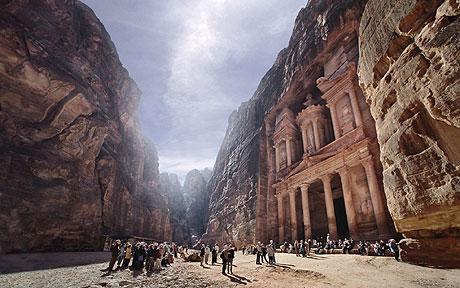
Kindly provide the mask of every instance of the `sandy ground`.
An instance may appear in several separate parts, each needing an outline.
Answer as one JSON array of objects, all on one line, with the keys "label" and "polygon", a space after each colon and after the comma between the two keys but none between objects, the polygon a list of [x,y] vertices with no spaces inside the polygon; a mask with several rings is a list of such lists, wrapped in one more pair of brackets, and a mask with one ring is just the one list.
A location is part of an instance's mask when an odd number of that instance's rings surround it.
[{"label": "sandy ground", "polygon": [[134,288],[143,287],[303,287],[460,287],[460,269],[443,270],[416,266],[404,263],[396,262],[393,258],[350,255],[316,255],[306,259],[286,254],[276,254],[278,265],[255,265],[254,256],[242,255],[237,251],[233,269],[234,275],[225,276],[221,274],[221,265],[200,267],[199,263],[188,263],[178,260],[172,266],[152,275],[148,276],[144,273],[138,274],[128,270],[114,272],[109,276],[99,270],[107,268],[108,262],[100,263],[104,258],[108,260],[108,253],[74,253],[28,254],[7,256],[0,259],[0,287],[116,287]]}]

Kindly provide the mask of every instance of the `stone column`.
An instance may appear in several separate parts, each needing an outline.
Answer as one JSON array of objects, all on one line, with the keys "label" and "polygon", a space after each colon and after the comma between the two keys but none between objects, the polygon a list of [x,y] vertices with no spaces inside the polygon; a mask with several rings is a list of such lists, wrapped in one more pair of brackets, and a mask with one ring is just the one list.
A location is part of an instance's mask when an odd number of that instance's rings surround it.
[{"label": "stone column", "polygon": [[306,127],[304,126],[302,126],[301,129],[303,145],[303,152],[306,153],[307,153],[308,143]]},{"label": "stone column", "polygon": [[313,122],[314,139],[315,143],[315,151],[318,151],[321,147],[320,141],[320,137],[318,125],[318,119],[315,119]]},{"label": "stone column", "polygon": [[276,194],[278,205],[278,229],[279,241],[280,243],[285,242],[284,227],[285,219],[284,214],[283,199],[282,194],[278,192],[277,196]]},{"label": "stone column", "polygon": [[332,178],[330,174],[328,174],[321,177],[323,184],[325,196],[325,201],[327,216],[328,224],[328,228],[331,239],[337,239],[337,227],[334,207],[332,191],[331,184],[331,180]]},{"label": "stone column", "polygon": [[356,219],[356,214],[354,206],[351,188],[350,177],[349,172],[346,166],[338,170],[340,175],[342,184],[343,194],[346,212],[349,231],[352,238],[357,239],[358,237],[358,229]]},{"label": "stone column", "polygon": [[292,153],[291,155],[292,151],[291,146],[292,139],[288,138],[287,140],[286,138],[286,147],[287,163],[287,167],[291,166],[292,162]]},{"label": "stone column", "polygon": [[340,130],[339,123],[337,117],[335,103],[333,104],[329,104],[328,106],[330,109],[331,116],[333,127],[334,134],[335,138],[336,139],[340,138]]},{"label": "stone column", "polygon": [[359,106],[358,100],[355,92],[354,89],[350,89],[348,92],[350,98],[351,104],[353,111],[354,116],[356,125],[356,127],[358,127],[362,125],[362,117]]},{"label": "stone column", "polygon": [[290,210],[291,225],[292,241],[298,240],[297,237],[298,237],[297,230],[297,223],[296,212],[295,191],[296,193],[295,189],[291,189],[290,191],[289,189]]},{"label": "stone column", "polygon": [[303,184],[299,187],[301,188],[302,206],[303,213],[304,231],[305,238],[311,239],[312,236],[311,223],[310,213],[309,206],[308,189],[310,184]]},{"label": "stone column", "polygon": [[276,168],[276,172],[279,172],[280,168],[280,150],[278,142],[276,145],[275,143],[275,156]]},{"label": "stone column", "polygon": [[361,161],[362,164],[365,170],[369,189],[375,217],[378,230],[380,236],[388,236],[388,231],[387,218],[385,210],[385,205],[383,196],[378,184],[377,177],[373,160],[371,155]]}]

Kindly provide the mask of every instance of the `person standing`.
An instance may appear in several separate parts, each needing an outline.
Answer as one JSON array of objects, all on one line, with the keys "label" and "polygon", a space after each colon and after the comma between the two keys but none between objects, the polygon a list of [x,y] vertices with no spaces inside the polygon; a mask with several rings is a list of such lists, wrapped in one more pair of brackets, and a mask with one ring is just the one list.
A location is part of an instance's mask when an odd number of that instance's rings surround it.
[{"label": "person standing", "polygon": [[116,262],[120,252],[120,247],[121,241],[119,240],[117,240],[113,242],[111,246],[111,259],[109,263],[108,272],[108,273],[112,272],[114,266]]},{"label": "person standing", "polygon": [[398,261],[400,261],[399,257],[400,253],[399,250],[398,243],[396,243],[395,239],[390,239],[389,242],[389,246],[390,250],[394,255],[395,259]]},{"label": "person standing", "polygon": [[246,254],[245,253],[245,249],[246,249],[244,245],[242,248],[242,255]]},{"label": "person standing", "polygon": [[211,251],[212,259],[212,264],[213,266],[216,262],[217,264],[217,252],[215,248],[215,247],[214,245]]},{"label": "person standing", "polygon": [[261,264],[260,259],[262,255],[262,251],[261,242],[258,242],[256,248],[256,264],[259,265]]},{"label": "person standing", "polygon": [[209,245],[206,245],[205,250],[205,264],[208,265],[209,265],[208,263],[209,257],[211,253],[211,251]]},{"label": "person standing", "polygon": [[232,246],[231,245],[228,251],[227,268],[227,273],[232,274],[233,274],[232,270],[234,257],[235,257],[235,248]]},{"label": "person standing", "polygon": [[129,265],[130,261],[132,257],[132,246],[130,242],[127,242],[125,251],[125,255],[123,261],[122,267],[125,268],[127,268]]},{"label": "person standing", "polygon": [[270,244],[267,245],[268,262],[270,264],[274,264],[274,253],[275,255],[274,247]]},{"label": "person standing", "polygon": [[225,275],[226,275],[227,262],[228,258],[228,253],[227,249],[228,249],[226,245],[224,245],[224,247],[220,255],[220,257],[222,260],[222,274]]},{"label": "person standing", "polygon": [[267,253],[267,246],[263,244],[262,245],[262,253],[261,262],[263,263],[265,260],[265,263],[268,263],[268,261],[266,257]]},{"label": "person standing", "polygon": [[199,264],[203,267],[204,267],[205,253],[205,246],[203,243],[201,246],[200,252],[201,264]]}]

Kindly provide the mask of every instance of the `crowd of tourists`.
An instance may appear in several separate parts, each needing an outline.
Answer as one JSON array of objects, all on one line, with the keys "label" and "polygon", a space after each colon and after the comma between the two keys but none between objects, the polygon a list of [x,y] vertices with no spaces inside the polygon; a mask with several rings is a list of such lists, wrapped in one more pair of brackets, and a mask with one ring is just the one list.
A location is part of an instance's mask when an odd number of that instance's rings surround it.
[{"label": "crowd of tourists", "polygon": [[[317,254],[328,253],[332,253],[332,250],[340,250],[333,253],[341,253],[345,254],[352,253],[353,249],[362,255],[369,255],[372,250],[374,255],[383,256],[391,253],[399,262],[399,247],[395,240],[391,239],[387,242],[380,240],[372,244],[370,241],[363,241],[355,242],[353,239],[335,240],[330,239],[329,234],[325,238],[301,240],[297,240],[293,243],[284,242],[279,247],[278,251],[275,244],[272,239],[266,244],[259,242],[255,245],[241,246],[242,255],[255,255],[255,265],[260,265],[264,262],[268,264],[276,264],[276,260],[275,256],[276,252],[295,254],[300,257],[307,257],[312,253]],[[145,268],[148,274],[159,271],[164,267],[170,266],[179,255],[186,261],[188,252],[188,246],[178,246],[174,242],[154,243],[137,242],[133,245],[128,241],[123,242],[119,240],[115,240],[110,247],[111,255],[111,260],[107,269],[108,273],[112,272],[115,266],[119,269],[123,270],[128,268],[134,271],[141,271]],[[218,244],[212,245],[207,245],[203,243],[199,243],[195,246],[200,252],[195,254],[202,267],[206,265],[216,265],[219,257],[221,259],[222,275],[233,274],[233,263],[237,249],[235,246],[230,243],[223,245],[221,249]]]},{"label": "crowd of tourists", "polygon": [[114,269],[115,265],[117,265],[117,269],[128,269],[141,271],[145,267],[146,271],[149,273],[162,270],[162,267],[170,266],[174,262],[174,258],[177,258],[178,251],[185,248],[181,247],[178,248],[176,244],[167,242],[161,243],[154,243],[148,244],[145,242],[137,242],[133,245],[128,241],[123,242],[120,240],[114,240],[110,247],[111,259],[109,263],[109,267],[105,270],[110,274]]}]

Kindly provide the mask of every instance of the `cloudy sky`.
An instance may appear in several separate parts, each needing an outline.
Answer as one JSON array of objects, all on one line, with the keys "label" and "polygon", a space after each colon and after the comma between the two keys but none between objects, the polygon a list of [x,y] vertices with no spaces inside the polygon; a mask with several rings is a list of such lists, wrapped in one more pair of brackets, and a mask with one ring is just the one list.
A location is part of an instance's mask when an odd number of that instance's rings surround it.
[{"label": "cloudy sky", "polygon": [[182,179],[190,169],[212,167],[226,130],[228,115],[253,94],[261,78],[273,63],[279,51],[287,45],[297,12],[306,5],[307,0],[82,0],[92,8],[105,26],[116,46],[122,62],[143,92],[139,110],[141,125],[144,135],[154,143],[159,153],[161,171],[175,173]]}]

